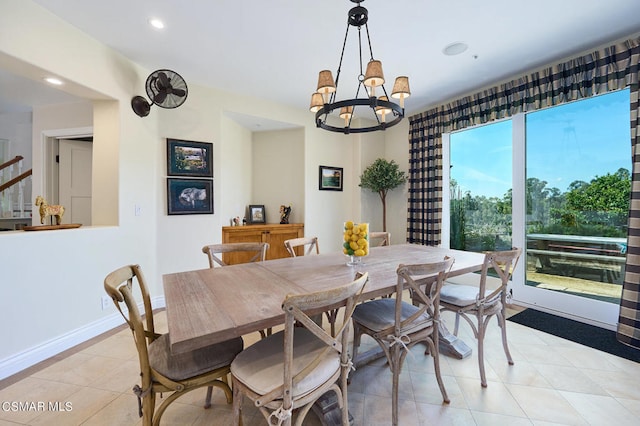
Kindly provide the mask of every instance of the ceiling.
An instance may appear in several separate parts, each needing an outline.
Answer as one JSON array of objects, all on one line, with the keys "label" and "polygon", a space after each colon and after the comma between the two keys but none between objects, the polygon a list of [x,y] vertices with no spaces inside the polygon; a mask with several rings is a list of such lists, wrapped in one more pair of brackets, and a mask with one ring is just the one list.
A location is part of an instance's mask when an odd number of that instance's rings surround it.
[{"label": "ceiling", "polygon": [[[345,34],[348,10],[356,4],[346,0],[216,0],[192,0],[185,2],[170,0],[117,0],[101,1],[71,0],[33,0],[56,15],[151,71],[160,68],[174,69],[189,83],[267,99],[308,110],[311,95],[317,84],[318,71],[325,69],[336,71]],[[369,10],[369,28],[374,57],[382,61],[389,92],[396,76],[409,75],[412,95],[406,102],[407,115],[420,112],[437,103],[572,55],[640,32],[640,17],[637,0],[540,0],[533,2],[518,0],[368,0],[361,4]],[[355,28],[349,34],[339,87],[340,99],[354,96],[358,73]],[[458,55],[448,56],[443,53],[445,46],[462,42],[469,48]],[[153,29],[148,22],[150,18],[161,18],[167,26],[162,30]],[[4,85],[0,82],[0,108],[6,108]],[[366,50],[363,54],[365,63],[369,58]],[[7,77],[6,73],[0,73],[0,80]]]}]

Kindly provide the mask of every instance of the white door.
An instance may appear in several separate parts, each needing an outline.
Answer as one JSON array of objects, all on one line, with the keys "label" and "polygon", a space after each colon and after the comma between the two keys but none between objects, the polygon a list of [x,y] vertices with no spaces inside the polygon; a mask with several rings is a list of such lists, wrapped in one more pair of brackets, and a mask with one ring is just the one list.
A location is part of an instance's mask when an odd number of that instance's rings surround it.
[{"label": "white door", "polygon": [[62,223],[79,223],[86,226],[91,225],[92,169],[92,143],[78,140],[59,140],[59,203],[65,207],[65,212]]}]

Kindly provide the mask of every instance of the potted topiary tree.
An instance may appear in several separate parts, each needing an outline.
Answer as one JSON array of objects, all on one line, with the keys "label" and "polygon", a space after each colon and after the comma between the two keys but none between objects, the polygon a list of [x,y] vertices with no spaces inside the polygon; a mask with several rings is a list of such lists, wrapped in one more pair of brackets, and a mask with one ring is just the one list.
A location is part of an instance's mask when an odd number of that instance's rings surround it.
[{"label": "potted topiary tree", "polygon": [[360,187],[369,189],[379,194],[383,208],[383,231],[386,232],[386,200],[387,192],[406,182],[407,178],[404,172],[399,170],[399,165],[394,160],[388,161],[382,158],[378,158],[370,165],[365,169],[360,177]]}]

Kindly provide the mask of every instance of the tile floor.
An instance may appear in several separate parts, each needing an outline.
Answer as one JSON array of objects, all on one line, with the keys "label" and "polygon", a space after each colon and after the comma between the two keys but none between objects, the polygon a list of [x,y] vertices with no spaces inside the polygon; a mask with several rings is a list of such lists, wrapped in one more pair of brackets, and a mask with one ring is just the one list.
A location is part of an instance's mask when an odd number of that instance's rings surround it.
[{"label": "tile floor", "polygon": [[[620,358],[509,322],[508,335],[515,366],[508,366],[502,350],[497,324],[492,320],[486,340],[486,362],[488,387],[484,389],[480,386],[474,340],[466,323],[461,326],[461,337],[475,350],[471,357],[462,360],[441,356],[443,378],[451,403],[444,406],[433,373],[432,358],[423,356],[423,346],[416,346],[407,358],[400,380],[401,425],[640,425],[640,364]],[[13,377],[0,381],[0,425],[139,425],[136,399],[131,390],[138,374],[137,357],[129,330],[121,328],[95,339]],[[391,416],[390,372],[381,359],[354,371],[349,389],[350,411],[357,425],[389,425]],[[221,391],[214,391],[214,406],[207,411],[202,408],[205,390],[198,390],[186,395],[170,406],[163,418],[163,425],[231,425],[231,407],[225,403]],[[72,408],[66,411],[12,411],[6,402],[58,402],[60,408]],[[268,424],[250,404],[244,408],[246,426]],[[159,330],[166,330],[164,311],[156,314]],[[319,425],[319,421],[310,412],[304,424]],[[249,344],[259,335],[255,333],[244,340]],[[373,345],[374,341],[364,336],[363,345]],[[447,324],[453,324],[452,315],[445,313]]]}]

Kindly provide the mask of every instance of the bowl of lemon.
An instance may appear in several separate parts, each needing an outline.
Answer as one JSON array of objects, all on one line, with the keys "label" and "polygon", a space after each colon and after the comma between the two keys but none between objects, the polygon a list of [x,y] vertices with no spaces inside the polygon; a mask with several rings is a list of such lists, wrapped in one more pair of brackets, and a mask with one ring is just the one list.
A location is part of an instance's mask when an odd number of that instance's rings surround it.
[{"label": "bowl of lemon", "polygon": [[351,266],[362,264],[362,259],[369,254],[369,223],[355,223],[352,221],[347,221],[344,224],[343,238],[344,236],[343,249],[343,253],[350,258],[346,264]]}]

